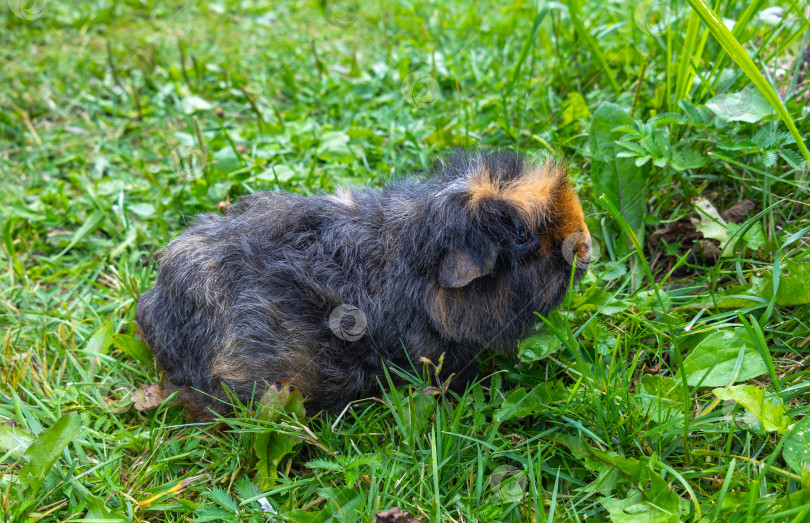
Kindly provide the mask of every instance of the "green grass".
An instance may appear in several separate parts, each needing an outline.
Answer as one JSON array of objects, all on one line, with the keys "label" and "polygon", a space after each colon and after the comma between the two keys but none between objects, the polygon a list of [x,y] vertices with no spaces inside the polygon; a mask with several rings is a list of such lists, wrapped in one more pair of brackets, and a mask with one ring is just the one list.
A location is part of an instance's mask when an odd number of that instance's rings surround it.
[{"label": "green grass", "polygon": [[[620,1],[525,4],[490,2],[305,2],[197,1],[48,2],[41,13],[13,11],[20,1],[0,5],[0,220],[0,521],[269,521],[268,504],[286,521],[373,521],[376,512],[398,506],[424,521],[810,521],[810,365],[810,194],[798,136],[806,136],[808,87],[797,61],[808,42],[804,6],[785,0],[783,20],[770,26],[745,2],[651,4]],[[458,396],[440,391],[446,374],[427,364],[404,386],[357,405],[342,416],[302,417],[297,397],[290,397],[282,414],[246,410],[218,427],[188,423],[182,409],[167,404],[138,411],[134,391],[159,381],[158,369],[137,338],[133,307],[156,276],[152,257],[199,212],[212,212],[243,193],[280,189],[309,194],[344,185],[379,185],[392,175],[428,167],[433,156],[455,145],[513,148],[534,156],[554,154],[568,161],[599,255],[584,279],[520,348],[520,357],[485,357],[480,368],[493,379]],[[720,224],[709,216],[746,199],[754,205],[740,223]],[[738,24],[729,32],[703,25],[708,8]],[[685,232],[692,216],[718,252]],[[704,198],[710,210],[699,213],[694,199]]]}]

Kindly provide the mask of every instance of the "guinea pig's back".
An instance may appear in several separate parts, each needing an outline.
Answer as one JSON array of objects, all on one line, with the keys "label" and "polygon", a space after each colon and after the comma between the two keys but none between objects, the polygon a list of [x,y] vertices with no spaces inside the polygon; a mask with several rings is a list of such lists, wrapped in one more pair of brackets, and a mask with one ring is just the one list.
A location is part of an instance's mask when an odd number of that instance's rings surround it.
[{"label": "guinea pig's back", "polygon": [[330,349],[336,341],[328,326],[329,313],[342,303],[356,301],[358,287],[352,280],[369,274],[351,274],[364,256],[356,246],[373,240],[373,234],[360,233],[366,226],[358,226],[356,213],[341,203],[321,197],[306,198],[282,193],[259,193],[242,199],[223,216],[202,215],[194,226],[182,233],[165,248],[160,259],[157,283],[139,301],[136,317],[146,340],[173,385],[194,387],[215,394],[221,391],[221,380],[248,395],[254,382],[264,379],[272,383],[296,374],[300,383],[317,381],[313,370],[320,359],[332,356]]},{"label": "guinea pig's back", "polygon": [[158,277],[154,287],[141,296],[135,316],[147,342],[161,365],[178,384],[198,385],[197,369],[210,360],[212,355],[222,343],[222,337],[234,306],[246,289],[251,287],[274,258],[279,258],[283,250],[269,248],[284,235],[284,218],[295,205],[290,198],[262,194],[242,200],[225,216],[207,214],[196,217],[196,224],[179,235],[163,249],[159,261]]}]

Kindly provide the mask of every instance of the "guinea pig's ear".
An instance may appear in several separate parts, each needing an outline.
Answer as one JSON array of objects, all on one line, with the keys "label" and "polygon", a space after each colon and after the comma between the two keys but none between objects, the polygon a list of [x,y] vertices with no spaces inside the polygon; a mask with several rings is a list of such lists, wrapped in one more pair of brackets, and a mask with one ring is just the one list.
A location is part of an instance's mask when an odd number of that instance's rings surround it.
[{"label": "guinea pig's ear", "polygon": [[444,255],[439,266],[439,284],[444,288],[460,288],[465,286],[475,279],[489,274],[493,271],[498,254],[498,250],[495,244],[488,240],[478,242],[474,245],[469,245],[452,250]]}]

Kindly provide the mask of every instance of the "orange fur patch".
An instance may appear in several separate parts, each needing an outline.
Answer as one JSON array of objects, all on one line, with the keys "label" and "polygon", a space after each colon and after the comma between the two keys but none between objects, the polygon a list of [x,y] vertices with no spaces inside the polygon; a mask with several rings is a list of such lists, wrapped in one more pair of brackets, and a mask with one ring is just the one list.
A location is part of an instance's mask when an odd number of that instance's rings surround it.
[{"label": "orange fur patch", "polygon": [[546,208],[552,200],[555,190],[559,187],[562,174],[550,165],[545,165],[539,168],[528,172],[507,186],[503,192],[505,199],[514,205],[526,215],[534,218]]},{"label": "orange fur patch", "polygon": [[[518,209],[529,222],[543,222],[545,217],[553,214],[555,218],[552,233],[553,238],[562,242],[571,234],[580,233],[589,234],[584,219],[584,215],[579,198],[571,186],[562,167],[554,163],[547,163],[523,173],[520,177],[512,181],[501,183],[492,176],[490,172],[481,166],[474,172],[469,175],[466,192],[469,196],[469,206],[475,206],[492,199],[506,201]],[[588,256],[585,242],[578,242],[575,249],[580,260]],[[542,248],[546,254],[551,244],[543,243]]]},{"label": "orange fur patch", "polygon": [[469,205],[475,206],[488,199],[497,199],[509,202],[525,214],[528,219],[539,219],[554,199],[555,192],[565,185],[565,173],[558,165],[548,163],[524,173],[515,180],[501,184],[491,176],[489,171],[482,167],[469,175],[466,191],[470,198]]},{"label": "orange fur patch", "polygon": [[499,199],[501,196],[501,189],[491,177],[490,173],[484,166],[478,166],[478,168],[468,176],[466,192],[470,195],[469,205],[474,206],[488,199]]},{"label": "orange fur patch", "polygon": [[564,188],[555,201],[555,211],[560,215],[560,219],[555,231],[558,239],[563,240],[569,235],[578,232],[589,232],[584,222],[584,214],[578,197],[570,186]]}]

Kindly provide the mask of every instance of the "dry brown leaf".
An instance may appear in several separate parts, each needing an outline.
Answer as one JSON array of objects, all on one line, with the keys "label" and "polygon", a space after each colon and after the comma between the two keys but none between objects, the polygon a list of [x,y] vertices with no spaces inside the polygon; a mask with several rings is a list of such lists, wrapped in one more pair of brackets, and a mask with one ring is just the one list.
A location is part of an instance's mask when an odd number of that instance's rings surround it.
[{"label": "dry brown leaf", "polygon": [[135,409],[139,411],[142,411],[158,407],[166,397],[164,392],[160,385],[156,384],[152,384],[148,385],[143,385],[133,393],[133,401]]},{"label": "dry brown leaf", "polygon": [[376,514],[376,517],[373,523],[421,523],[419,519],[414,518],[407,513],[396,507]]},{"label": "dry brown leaf", "polygon": [[[701,224],[702,216],[691,216],[686,219],[674,222],[663,228],[654,231],[649,237],[648,246],[651,252],[657,247],[661,240],[671,243],[680,241],[684,245],[690,244],[690,240],[699,239],[699,251],[708,259],[717,260],[722,253],[713,241],[705,238],[703,232],[699,231],[697,225]],[[726,223],[737,223],[742,222],[756,205],[756,201],[750,199],[742,200],[720,214],[706,198],[697,198],[693,203],[702,209],[709,216],[721,224]]]},{"label": "dry brown leaf", "polygon": [[648,242],[651,249],[656,247],[662,238],[670,244],[680,238],[687,240],[696,238],[700,236],[695,227],[691,222],[685,221],[680,221],[667,225],[669,226],[657,230],[652,233]]},{"label": "dry brown leaf", "polygon": [[701,251],[706,258],[711,260],[715,260],[719,259],[722,253],[721,249],[711,240],[705,239],[701,239],[699,242]]},{"label": "dry brown leaf", "polygon": [[722,212],[721,217],[727,222],[736,223],[740,223],[747,217],[749,213],[756,205],[755,200],[747,199],[739,202]]}]

